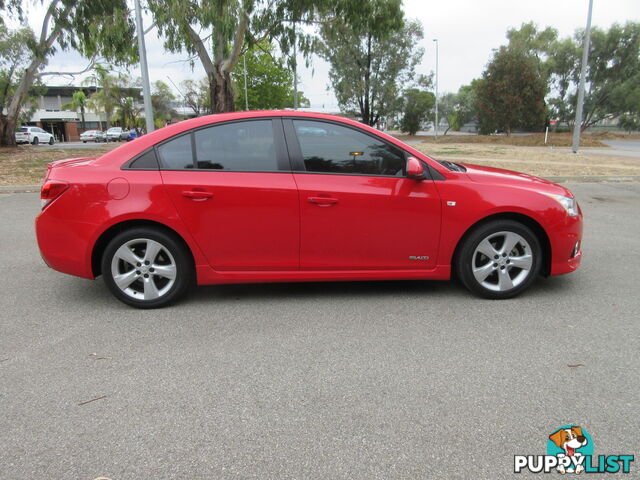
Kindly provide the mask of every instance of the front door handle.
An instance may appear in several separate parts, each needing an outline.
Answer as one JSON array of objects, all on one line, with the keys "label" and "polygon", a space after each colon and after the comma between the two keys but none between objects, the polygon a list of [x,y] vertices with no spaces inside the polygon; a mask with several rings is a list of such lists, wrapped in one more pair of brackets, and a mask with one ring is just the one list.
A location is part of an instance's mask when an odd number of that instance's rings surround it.
[{"label": "front door handle", "polygon": [[203,201],[213,197],[213,193],[207,191],[201,190],[186,190],[181,193],[183,197],[191,199],[195,201]]},{"label": "front door handle", "polygon": [[337,203],[338,199],[330,197],[310,196],[312,197],[308,197],[308,202],[320,206],[324,206],[324,207],[333,205]]}]

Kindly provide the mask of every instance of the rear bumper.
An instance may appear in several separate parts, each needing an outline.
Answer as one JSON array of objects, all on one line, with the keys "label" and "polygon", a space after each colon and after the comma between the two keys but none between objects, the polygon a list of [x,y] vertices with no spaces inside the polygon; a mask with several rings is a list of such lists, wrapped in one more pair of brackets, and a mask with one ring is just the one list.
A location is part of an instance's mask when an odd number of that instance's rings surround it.
[{"label": "rear bumper", "polygon": [[35,227],[38,244],[42,258],[48,266],[55,270],[72,275],[90,279],[94,278],[91,265],[91,256],[88,247],[90,240],[96,229],[96,225],[65,220],[48,215],[46,210],[35,219]]},{"label": "rear bumper", "polygon": [[550,238],[552,254],[552,258],[550,271],[550,275],[560,275],[570,273],[576,270],[580,265],[582,257],[582,245],[583,223],[582,213],[576,217],[567,217],[561,226],[555,227],[553,236]]}]

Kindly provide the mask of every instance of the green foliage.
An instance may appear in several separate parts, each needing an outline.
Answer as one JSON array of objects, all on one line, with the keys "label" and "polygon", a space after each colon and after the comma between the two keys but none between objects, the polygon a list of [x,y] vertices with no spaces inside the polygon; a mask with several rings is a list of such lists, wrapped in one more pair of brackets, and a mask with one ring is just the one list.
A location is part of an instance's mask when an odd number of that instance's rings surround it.
[{"label": "green foliage", "polygon": [[[614,24],[606,31],[596,27],[592,28],[590,49],[587,67],[587,85],[584,104],[583,129],[603,120],[631,112],[640,112],[635,92],[640,84],[638,73],[640,69],[640,23],[630,21],[624,25]],[[571,125],[574,121],[583,45],[584,31],[579,29],[573,37],[559,38],[555,29],[547,28],[541,31],[532,22],[521,26],[519,30],[510,30],[507,35],[509,39],[509,49],[538,57],[541,61],[540,65],[543,76],[550,86],[550,97],[548,101],[551,117],[567,125]]]},{"label": "green foliage", "polygon": [[493,59],[487,67],[476,89],[480,133],[488,133],[498,130],[505,130],[509,136],[513,129],[519,128],[531,130],[543,128],[546,110],[544,99],[547,88],[546,80],[543,76],[539,58],[523,51],[501,47],[495,54]]},{"label": "green foliage", "polygon": [[196,81],[189,79],[180,83],[180,89],[183,96],[183,101],[186,106],[192,109],[196,117],[203,115],[211,112],[211,105],[209,95],[209,89],[206,80]]},{"label": "green foliage", "polygon": [[168,85],[164,82],[159,80],[153,83],[153,90],[151,99],[154,117],[154,122],[160,122],[162,126],[168,121],[172,120],[177,114],[173,106],[176,100],[175,96]]},{"label": "green foliage", "polygon": [[[41,71],[48,59],[58,49],[65,50],[74,49],[88,57],[102,55],[117,63],[126,63],[135,59],[137,51],[135,46],[133,21],[129,16],[126,0],[51,0],[43,3],[44,13],[38,36],[31,35],[24,43],[21,53],[26,60],[18,75],[11,95],[5,102],[8,106],[0,114],[0,145],[11,145],[15,144],[14,131],[25,102],[28,98],[28,93],[45,73]],[[12,0],[0,5],[3,18],[14,18],[24,21],[21,2]]]},{"label": "green foliage", "polygon": [[411,135],[415,135],[422,125],[430,116],[430,114],[435,104],[435,95],[431,92],[429,92],[415,88],[408,88],[404,94],[404,113],[400,123],[400,127],[403,132],[407,132]]},{"label": "green foliage", "polygon": [[640,131],[640,115],[636,114],[623,114],[620,118],[618,124],[620,128],[630,133],[633,131]]},{"label": "green foliage", "polygon": [[88,107],[99,115],[104,112],[106,119],[106,129],[110,128],[113,115],[118,104],[119,96],[119,82],[118,78],[110,73],[110,67],[99,64],[95,66],[93,74],[88,77],[83,83],[87,85],[98,87],[95,93],[90,96],[88,100]]},{"label": "green foliage", "polygon": [[[248,110],[275,109],[293,108],[293,86],[294,80],[292,71],[288,69],[282,59],[274,57],[274,47],[266,41],[252,48],[245,54],[247,73]],[[245,110],[244,71],[244,61],[240,60],[231,74],[235,84],[236,98],[236,110]]]},{"label": "green foliage", "polygon": [[439,100],[439,111],[447,120],[448,126],[444,133],[445,136],[449,130],[457,131],[476,116],[476,96],[474,83],[471,85],[462,86],[457,93],[448,93],[442,96]]},{"label": "green foliage", "polygon": [[79,111],[81,115],[81,128],[84,129],[85,127],[85,112],[88,106],[88,100],[85,94],[81,89],[73,93],[71,102],[62,105],[62,109],[77,112]]},{"label": "green foliage", "polygon": [[423,36],[422,28],[419,22],[404,20],[399,0],[373,0],[368,2],[357,19],[350,22],[338,17],[324,24],[321,29],[322,43],[320,55],[332,65],[329,73],[332,86],[341,109],[346,112],[358,114],[364,124],[374,125],[381,119],[393,112],[401,88],[413,77],[415,65],[420,61],[423,51],[415,46]]}]

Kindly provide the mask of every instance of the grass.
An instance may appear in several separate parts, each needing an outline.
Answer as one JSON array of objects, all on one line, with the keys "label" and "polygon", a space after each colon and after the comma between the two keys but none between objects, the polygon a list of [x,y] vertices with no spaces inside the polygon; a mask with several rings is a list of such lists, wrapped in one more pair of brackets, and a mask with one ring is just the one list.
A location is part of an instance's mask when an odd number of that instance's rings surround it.
[{"label": "grass", "polygon": [[119,144],[110,145],[106,144],[104,146],[82,149],[72,149],[62,146],[47,147],[19,146],[0,149],[0,186],[21,185],[39,185],[43,180],[46,172],[47,164],[53,161],[67,158],[99,156]]},{"label": "grass", "polygon": [[[547,146],[560,147],[570,147],[573,139],[570,133],[549,133],[546,145],[544,142],[544,134],[539,133],[523,136],[489,135],[451,135],[435,137],[436,136],[423,136],[393,135],[397,138],[403,141],[409,140],[440,144],[473,144],[496,145],[505,145],[535,147]],[[602,143],[602,139],[621,138],[633,138],[633,136],[621,135],[613,136],[612,132],[601,132],[592,134],[586,134],[581,137],[581,147],[594,147],[607,148],[606,144]]]}]

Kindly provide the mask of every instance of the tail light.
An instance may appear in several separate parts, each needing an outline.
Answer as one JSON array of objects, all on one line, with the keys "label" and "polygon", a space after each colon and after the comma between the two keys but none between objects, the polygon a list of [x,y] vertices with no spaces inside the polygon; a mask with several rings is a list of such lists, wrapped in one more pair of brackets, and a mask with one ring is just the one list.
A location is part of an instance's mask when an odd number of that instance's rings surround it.
[{"label": "tail light", "polygon": [[67,182],[58,180],[49,180],[44,183],[41,189],[41,204],[42,210],[50,203],[61,195],[65,191],[69,188],[69,184]]}]

